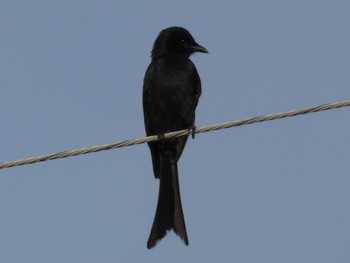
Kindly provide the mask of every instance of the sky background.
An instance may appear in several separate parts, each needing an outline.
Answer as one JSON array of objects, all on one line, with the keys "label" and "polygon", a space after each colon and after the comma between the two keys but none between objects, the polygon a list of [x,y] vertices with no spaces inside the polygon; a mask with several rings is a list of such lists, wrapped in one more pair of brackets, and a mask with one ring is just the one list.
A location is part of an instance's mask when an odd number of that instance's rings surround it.
[{"label": "sky background", "polygon": [[[25,166],[0,170],[0,262],[12,263],[71,262],[219,262],[350,263],[350,107],[335,110],[201,134],[189,141],[179,163],[181,195],[190,244],[187,248],[172,231],[152,250],[146,250],[146,243],[153,220],[158,192],[158,182],[153,176],[149,150],[146,144]],[[203,93],[197,109],[196,125],[200,126],[350,99],[350,1],[297,0],[293,1],[268,0],[234,1],[91,1],[14,1],[2,0],[0,6],[0,162],[142,137],[144,133],[141,93],[144,73],[150,61],[149,55],[156,36],[163,28],[176,25],[186,27],[198,42],[209,50],[210,54],[194,54],[192,58],[201,77]]]}]

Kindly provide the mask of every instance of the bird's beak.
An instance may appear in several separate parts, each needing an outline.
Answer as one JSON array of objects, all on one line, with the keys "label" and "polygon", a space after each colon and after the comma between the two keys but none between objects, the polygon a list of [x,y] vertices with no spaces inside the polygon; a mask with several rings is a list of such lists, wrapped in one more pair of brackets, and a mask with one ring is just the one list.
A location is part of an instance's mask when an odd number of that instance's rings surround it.
[{"label": "bird's beak", "polygon": [[207,49],[200,45],[196,43],[195,45],[189,47],[189,49],[193,52],[209,53]]}]

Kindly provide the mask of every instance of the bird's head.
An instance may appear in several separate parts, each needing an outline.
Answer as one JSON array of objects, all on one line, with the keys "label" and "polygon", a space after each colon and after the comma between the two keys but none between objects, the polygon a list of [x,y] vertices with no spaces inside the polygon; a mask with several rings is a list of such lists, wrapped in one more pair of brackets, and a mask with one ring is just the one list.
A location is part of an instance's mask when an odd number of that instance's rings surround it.
[{"label": "bird's head", "polygon": [[184,28],[180,27],[170,27],[161,31],[155,41],[153,47],[151,54],[151,58],[157,58],[162,56],[171,55],[185,55],[189,57],[192,53],[197,52],[208,53],[207,49],[197,43],[189,32],[189,31]]}]

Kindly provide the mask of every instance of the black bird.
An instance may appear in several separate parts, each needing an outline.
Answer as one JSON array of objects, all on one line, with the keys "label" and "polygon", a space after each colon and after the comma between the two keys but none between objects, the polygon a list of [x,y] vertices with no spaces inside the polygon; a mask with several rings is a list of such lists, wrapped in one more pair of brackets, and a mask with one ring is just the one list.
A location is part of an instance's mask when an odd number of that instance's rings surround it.
[{"label": "black bird", "polygon": [[[201,85],[200,78],[194,65],[189,58],[192,53],[196,52],[209,53],[206,49],[197,43],[188,31],[181,27],[169,27],[160,32],[154,43],[151,55],[152,60],[146,71],[143,87],[143,107],[146,135],[161,135],[168,132],[184,129],[194,129],[195,111],[201,92]],[[154,176],[160,180],[158,202],[155,217],[147,244],[149,250],[172,229],[188,246],[188,240],[182,208],[179,187],[177,164],[187,141],[187,136],[148,143],[152,159]]]}]

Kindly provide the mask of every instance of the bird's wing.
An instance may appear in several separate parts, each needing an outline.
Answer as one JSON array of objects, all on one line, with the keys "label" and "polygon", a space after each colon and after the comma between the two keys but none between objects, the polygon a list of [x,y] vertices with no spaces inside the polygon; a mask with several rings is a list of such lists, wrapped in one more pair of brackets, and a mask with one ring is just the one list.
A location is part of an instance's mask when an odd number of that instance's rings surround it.
[{"label": "bird's wing", "polygon": [[[155,135],[151,125],[152,123],[151,114],[150,116],[151,110],[150,99],[152,91],[152,86],[150,80],[145,77],[143,86],[143,105],[144,121],[146,133],[147,136]],[[151,142],[149,143],[148,143],[151,153],[153,168],[153,170],[155,178],[159,178],[159,167],[160,163],[159,156],[159,150],[157,145],[155,142]],[[148,72],[153,70],[152,65],[152,63],[147,70],[145,76],[149,76],[151,74],[147,74],[147,71]]]}]

